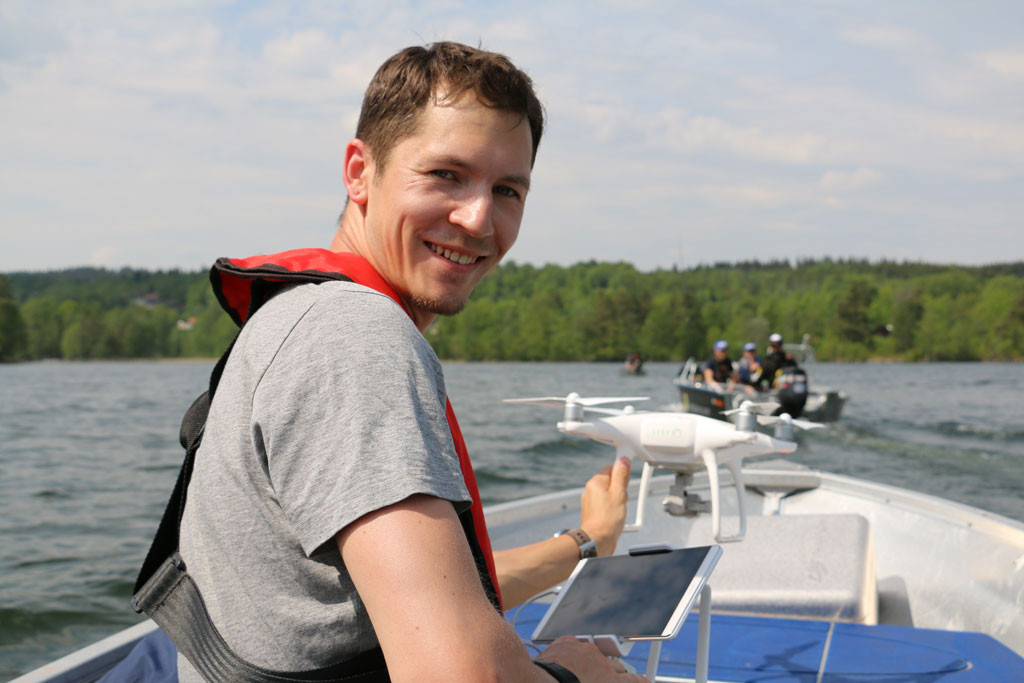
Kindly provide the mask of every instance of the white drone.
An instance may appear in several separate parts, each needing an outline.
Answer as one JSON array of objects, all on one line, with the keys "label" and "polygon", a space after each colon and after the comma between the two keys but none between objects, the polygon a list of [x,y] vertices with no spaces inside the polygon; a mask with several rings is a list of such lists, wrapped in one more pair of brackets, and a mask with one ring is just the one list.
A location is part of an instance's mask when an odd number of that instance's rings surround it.
[{"label": "white drone", "polygon": [[[792,453],[798,446],[792,440],[794,427],[812,429],[823,425],[793,418],[788,415],[774,416],[768,415],[780,406],[776,403],[754,403],[746,400],[739,408],[724,413],[737,415],[736,424],[689,413],[671,412],[636,412],[630,404],[623,409],[599,408],[602,404],[644,401],[649,397],[604,397],[582,398],[574,392],[564,398],[550,397],[506,399],[506,403],[564,406],[563,420],[556,424],[562,433],[581,435],[617,448],[617,456],[639,457],[644,460],[634,524],[626,526],[626,530],[635,531],[643,525],[644,507],[654,469],[659,468],[676,473],[682,485],[674,488],[664,505],[671,514],[692,515],[708,509],[707,503],[684,490],[692,481],[693,473],[707,469],[711,498],[712,532],[717,542],[739,541],[745,536],[746,523],[741,466],[743,458],[775,453]],[[730,537],[721,534],[718,469],[723,463],[732,474],[739,504],[739,533]],[[772,437],[755,430],[758,423],[775,425],[776,436]],[[604,416],[586,417],[584,413],[600,413]]]}]

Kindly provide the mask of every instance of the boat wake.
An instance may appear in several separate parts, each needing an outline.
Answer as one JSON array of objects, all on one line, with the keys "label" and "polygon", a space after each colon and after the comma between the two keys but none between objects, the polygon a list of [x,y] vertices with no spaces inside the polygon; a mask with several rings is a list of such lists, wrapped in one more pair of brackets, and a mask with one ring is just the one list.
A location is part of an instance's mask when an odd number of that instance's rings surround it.
[{"label": "boat wake", "polygon": [[973,424],[956,421],[942,421],[930,427],[937,433],[953,437],[970,437],[985,440],[1011,442],[1024,442],[1024,430],[992,427],[984,425]]}]

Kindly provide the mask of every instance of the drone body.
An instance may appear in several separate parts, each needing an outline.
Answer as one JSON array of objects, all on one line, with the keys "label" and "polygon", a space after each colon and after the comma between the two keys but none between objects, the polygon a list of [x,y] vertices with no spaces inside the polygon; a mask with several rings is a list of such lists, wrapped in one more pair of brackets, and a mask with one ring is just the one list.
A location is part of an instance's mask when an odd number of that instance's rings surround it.
[{"label": "drone body", "polygon": [[689,413],[659,412],[633,412],[620,415],[588,417],[587,421],[562,421],[556,425],[563,433],[584,436],[615,447],[624,455],[636,456],[656,467],[673,472],[691,473],[704,469],[704,451],[709,450],[715,451],[717,462],[725,464],[733,460],[770,453],[790,453],[796,449],[796,443],[776,439],[755,431],[739,431],[734,424]]},{"label": "drone body", "polygon": [[[642,526],[644,505],[654,468],[660,468],[687,477],[701,470],[707,470],[710,487],[713,534],[718,542],[738,541],[745,535],[746,520],[741,466],[743,458],[775,453],[792,453],[798,446],[793,441],[769,436],[753,429],[757,423],[776,423],[777,431],[787,436],[791,435],[793,426],[808,428],[819,426],[803,421],[794,421],[789,416],[771,417],[756,413],[773,410],[778,404],[754,404],[747,401],[738,411],[742,429],[733,424],[696,414],[673,412],[636,412],[631,406],[618,410],[595,407],[606,403],[648,400],[644,397],[602,398],[583,398],[573,392],[565,398],[552,397],[525,399],[505,399],[510,403],[524,403],[564,407],[564,418],[556,426],[563,433],[584,436],[616,448],[617,456],[638,457],[644,461],[635,524],[626,527],[634,530]],[[731,472],[737,493],[739,513],[739,533],[729,537],[721,533],[718,470],[724,464]]]}]

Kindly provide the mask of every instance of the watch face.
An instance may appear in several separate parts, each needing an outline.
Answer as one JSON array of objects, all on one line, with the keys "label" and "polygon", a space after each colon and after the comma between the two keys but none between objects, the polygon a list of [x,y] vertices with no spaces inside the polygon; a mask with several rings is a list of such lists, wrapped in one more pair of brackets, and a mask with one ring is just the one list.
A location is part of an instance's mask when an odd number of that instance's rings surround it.
[{"label": "watch face", "polygon": [[597,552],[596,543],[593,541],[589,541],[580,546],[580,550],[581,558],[588,558],[597,557]]}]

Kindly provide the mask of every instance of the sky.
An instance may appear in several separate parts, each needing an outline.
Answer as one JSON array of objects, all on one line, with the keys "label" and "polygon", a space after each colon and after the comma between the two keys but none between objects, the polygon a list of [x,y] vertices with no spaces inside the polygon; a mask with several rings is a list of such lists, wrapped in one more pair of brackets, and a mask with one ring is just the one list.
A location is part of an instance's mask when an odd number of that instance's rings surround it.
[{"label": "sky", "polygon": [[344,149],[354,130],[363,90],[382,60],[409,45],[452,39],[506,54],[533,78],[548,119],[518,242],[506,258],[520,263],[568,265],[583,261],[629,261],[644,271],[717,262],[832,257],[974,265],[1024,260],[1024,2],[978,0],[730,2],[612,0],[515,2],[248,2],[169,0],[0,1],[0,272],[48,270],[76,266],[205,269],[217,258],[329,245],[345,196],[340,170]]}]

